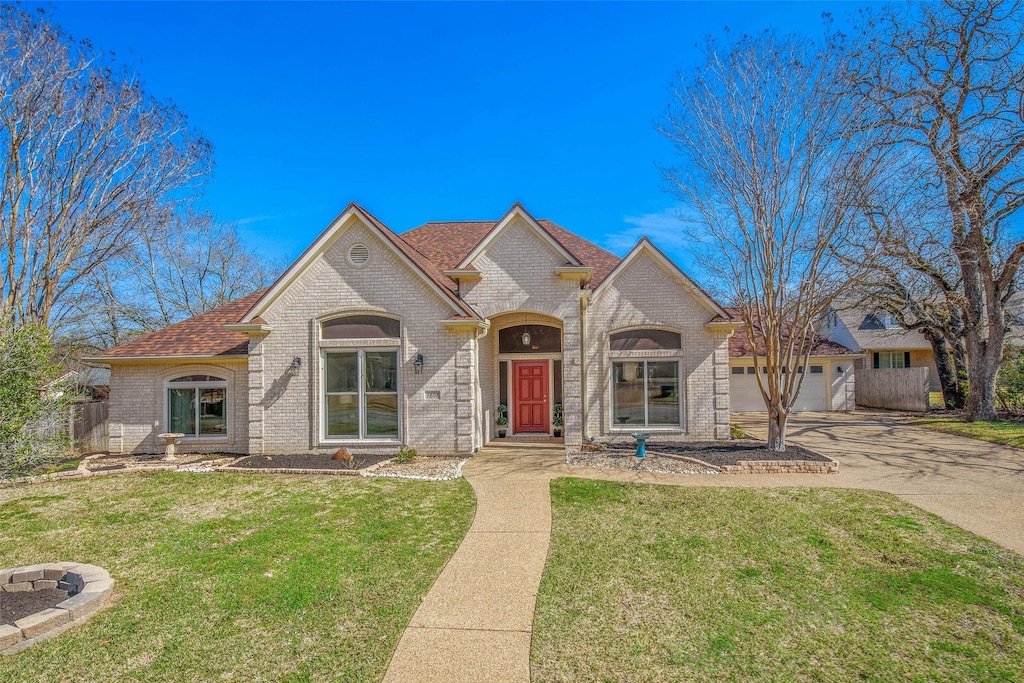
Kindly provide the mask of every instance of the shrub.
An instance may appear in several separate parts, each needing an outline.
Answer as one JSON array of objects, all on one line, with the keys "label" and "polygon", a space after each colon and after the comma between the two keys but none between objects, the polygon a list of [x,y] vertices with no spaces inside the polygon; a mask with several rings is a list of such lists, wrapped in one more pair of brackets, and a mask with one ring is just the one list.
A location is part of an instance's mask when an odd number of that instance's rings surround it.
[{"label": "shrub", "polygon": [[996,395],[996,402],[1001,410],[1014,415],[1024,415],[1024,352],[1020,349],[1007,349],[1005,358],[1000,367],[997,378]]},{"label": "shrub", "polygon": [[0,480],[10,480],[61,460],[70,446],[68,431],[69,407],[72,396],[72,383],[58,380],[61,368],[52,361],[53,348],[49,331],[41,325],[25,324],[15,325],[10,319],[0,320]]},{"label": "shrub", "polygon": [[413,461],[417,454],[416,449],[409,447],[402,447],[395,458],[395,462],[399,464],[405,464]]}]

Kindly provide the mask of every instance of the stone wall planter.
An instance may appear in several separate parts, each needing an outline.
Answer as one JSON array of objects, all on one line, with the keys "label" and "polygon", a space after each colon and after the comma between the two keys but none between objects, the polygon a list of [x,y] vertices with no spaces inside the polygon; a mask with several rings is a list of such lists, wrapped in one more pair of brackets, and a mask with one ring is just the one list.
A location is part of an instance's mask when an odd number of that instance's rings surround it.
[{"label": "stone wall planter", "polygon": [[0,570],[0,591],[12,593],[57,588],[68,591],[68,598],[51,608],[45,609],[17,620],[13,625],[7,624],[0,625],[0,654],[13,654],[41,641],[55,636],[69,628],[83,622],[103,606],[111,593],[115,582],[104,568],[93,565],[70,562],[56,562]]}]

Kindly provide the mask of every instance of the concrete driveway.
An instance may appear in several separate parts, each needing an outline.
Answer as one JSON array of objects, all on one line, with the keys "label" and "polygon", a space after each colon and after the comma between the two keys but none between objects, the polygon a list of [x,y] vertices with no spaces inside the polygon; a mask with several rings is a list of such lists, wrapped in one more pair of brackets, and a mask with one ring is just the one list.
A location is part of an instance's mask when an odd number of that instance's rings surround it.
[{"label": "concrete driveway", "polygon": [[[804,413],[791,416],[787,435],[789,440],[833,458],[840,463],[839,475],[794,476],[786,478],[791,484],[875,489],[892,493],[955,524],[1024,554],[1024,451],[985,442],[925,430],[908,425],[903,418],[881,414],[855,412],[851,413]],[[766,416],[754,414],[733,415],[734,420],[752,435],[764,438],[767,432]],[[775,485],[780,477],[772,477],[771,485]]]}]

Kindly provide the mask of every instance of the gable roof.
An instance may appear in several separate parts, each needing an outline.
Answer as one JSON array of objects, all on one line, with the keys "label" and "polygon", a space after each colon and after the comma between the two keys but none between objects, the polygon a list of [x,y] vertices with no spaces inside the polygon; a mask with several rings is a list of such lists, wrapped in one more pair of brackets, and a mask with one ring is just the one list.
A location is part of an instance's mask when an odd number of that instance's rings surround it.
[{"label": "gable roof", "polygon": [[254,303],[269,290],[265,288],[206,312],[179,322],[98,354],[97,359],[164,357],[216,357],[248,355],[249,335],[225,329],[224,325],[238,322]]},{"label": "gable roof", "polygon": [[[860,355],[859,353],[815,333],[810,354],[812,356],[829,356]],[[754,349],[748,336],[746,326],[742,325],[736,328],[729,340],[729,358],[751,357]],[[766,351],[764,339],[759,325],[755,323],[755,342],[758,355],[764,355]],[[735,317],[739,318],[739,313],[734,309],[726,309]]]},{"label": "gable roof", "polygon": [[900,328],[886,328],[882,323],[877,310],[870,306],[847,301],[837,301],[833,307],[833,312],[841,321],[861,349],[880,350],[890,349],[899,350],[932,350],[931,345],[924,336],[917,331]]},{"label": "gable roof", "polygon": [[293,281],[332,243],[334,238],[352,217],[358,216],[376,232],[381,239],[392,246],[396,252],[413,270],[424,278],[454,309],[454,315],[461,317],[479,318],[475,311],[457,296],[457,285],[443,274],[438,267],[366,210],[353,202],[329,225],[303,253],[247,311],[240,322],[252,322]]},{"label": "gable roof", "polygon": [[630,263],[645,251],[649,253],[665,268],[675,274],[682,283],[694,293],[696,298],[717,315],[711,322],[727,322],[733,320],[734,316],[685,273],[650,241],[648,237],[643,236],[626,256],[615,267],[601,284],[595,288],[594,297],[599,296],[605,286],[627,268]]},{"label": "gable roof", "polygon": [[[399,236],[442,270],[455,270],[475,251],[480,247],[501,221],[466,221],[428,222]],[[604,280],[621,260],[618,256],[546,219],[535,221],[548,236],[561,245],[564,250],[573,256],[580,265],[592,267],[591,286],[595,287]]]}]

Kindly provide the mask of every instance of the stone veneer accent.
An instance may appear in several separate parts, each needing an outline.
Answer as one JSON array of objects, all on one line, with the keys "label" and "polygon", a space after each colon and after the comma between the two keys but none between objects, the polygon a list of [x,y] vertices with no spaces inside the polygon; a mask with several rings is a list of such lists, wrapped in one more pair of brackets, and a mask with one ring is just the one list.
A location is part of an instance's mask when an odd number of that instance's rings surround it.
[{"label": "stone veneer accent", "polygon": [[56,588],[69,591],[69,597],[55,606],[17,620],[13,625],[7,624],[0,625],[0,654],[12,654],[58,634],[71,626],[81,623],[101,608],[112,591],[115,582],[106,570],[94,565],[69,562],[55,562],[0,570],[0,591],[13,593]]}]

